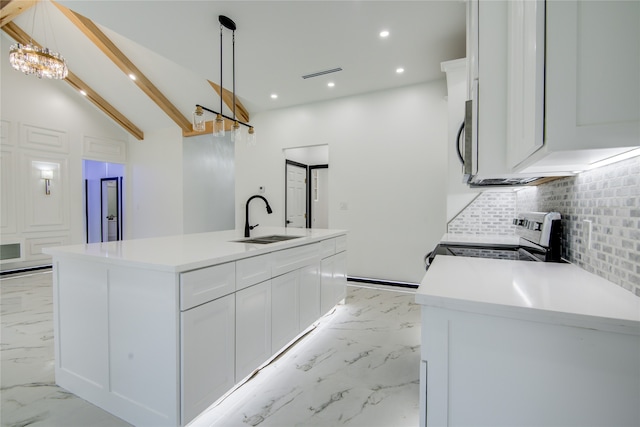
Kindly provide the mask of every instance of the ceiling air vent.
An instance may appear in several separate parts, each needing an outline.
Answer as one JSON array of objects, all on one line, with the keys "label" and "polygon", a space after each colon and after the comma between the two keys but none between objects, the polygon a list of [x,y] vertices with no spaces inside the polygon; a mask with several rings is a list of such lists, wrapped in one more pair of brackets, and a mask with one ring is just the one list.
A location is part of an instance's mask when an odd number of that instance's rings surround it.
[{"label": "ceiling air vent", "polygon": [[338,68],[331,69],[317,72],[305,75],[302,76],[303,79],[306,79],[328,74],[337,72],[342,71],[342,68],[338,67]]}]

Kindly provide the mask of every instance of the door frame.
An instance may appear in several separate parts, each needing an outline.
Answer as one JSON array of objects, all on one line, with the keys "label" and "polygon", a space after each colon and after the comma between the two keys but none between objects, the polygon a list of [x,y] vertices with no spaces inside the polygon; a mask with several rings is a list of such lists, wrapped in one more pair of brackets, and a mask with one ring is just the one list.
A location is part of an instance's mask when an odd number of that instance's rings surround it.
[{"label": "door frame", "polygon": [[[116,239],[117,241],[122,240],[123,233],[122,220],[122,177],[108,177],[106,178],[100,178],[100,227],[101,241],[104,242],[104,217],[103,213],[104,209],[103,202],[104,198],[103,189],[103,183],[106,181],[116,181],[116,194],[117,208],[118,214]],[[88,210],[87,213],[88,216]]]},{"label": "door frame", "polygon": [[312,220],[313,210],[312,205],[313,205],[311,196],[312,192],[312,171],[316,169],[328,169],[330,165],[326,164],[321,164],[319,165],[312,165],[307,168],[307,215],[307,228],[312,228],[312,224],[313,224]]}]

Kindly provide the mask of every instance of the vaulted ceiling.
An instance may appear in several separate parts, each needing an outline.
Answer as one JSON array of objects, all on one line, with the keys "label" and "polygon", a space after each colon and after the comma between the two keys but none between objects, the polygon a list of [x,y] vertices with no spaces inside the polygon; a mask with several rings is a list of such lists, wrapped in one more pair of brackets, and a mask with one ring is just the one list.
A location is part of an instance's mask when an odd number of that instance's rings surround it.
[{"label": "vaulted ceiling", "polygon": [[[219,14],[235,20],[236,74],[237,116],[244,121],[259,112],[424,82],[443,78],[439,62],[463,57],[465,53],[465,2],[461,0],[426,1],[262,1],[62,0],[55,3],[44,0],[34,7],[35,0],[3,0],[0,21],[6,37],[24,42],[28,38],[59,52],[66,58],[71,72],[67,80],[73,88],[86,90],[88,100],[137,138],[142,139],[145,130],[177,126],[188,136],[192,111],[197,103],[219,111],[220,33]],[[224,113],[230,115],[232,81],[231,32],[225,29],[223,36],[223,59]],[[301,76],[335,68],[341,71],[306,79]],[[386,39],[378,35],[383,29],[390,32]],[[336,84],[331,89],[327,85],[329,80]],[[395,73],[400,66],[405,73]]]}]

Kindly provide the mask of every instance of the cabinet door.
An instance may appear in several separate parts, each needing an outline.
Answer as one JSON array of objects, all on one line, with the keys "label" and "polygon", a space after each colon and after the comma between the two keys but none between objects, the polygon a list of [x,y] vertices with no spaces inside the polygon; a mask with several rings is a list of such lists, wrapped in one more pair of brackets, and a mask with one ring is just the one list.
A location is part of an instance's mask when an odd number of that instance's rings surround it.
[{"label": "cabinet door", "polygon": [[333,280],[333,276],[335,261],[335,255],[321,260],[321,299],[320,297],[321,305],[321,314],[327,313],[336,303],[334,295]]},{"label": "cabinet door", "polygon": [[545,145],[551,144],[553,150],[598,149],[640,145],[640,44],[640,1],[554,1],[547,4],[546,38]]},{"label": "cabinet door", "polygon": [[300,314],[299,305],[300,273],[299,269],[272,279],[272,329],[271,333],[272,339],[272,354],[280,349],[298,334],[299,330],[299,318]]},{"label": "cabinet door", "polygon": [[186,424],[210,405],[235,384],[235,295],[232,294],[181,313],[181,355],[182,425]]},{"label": "cabinet door", "polygon": [[342,252],[335,255],[335,259],[333,275],[334,298],[337,303],[346,298],[347,270],[347,252]]},{"label": "cabinet door", "polygon": [[514,167],[532,154],[543,145],[544,101],[544,56],[545,34],[545,2],[541,0],[514,0],[508,2],[508,50],[507,125],[508,157],[509,167]]},{"label": "cabinet door", "polygon": [[321,314],[326,313],[339,302],[346,297],[346,252],[342,252],[333,256],[323,259],[321,263]]},{"label": "cabinet door", "polygon": [[271,281],[269,280],[236,292],[236,378],[239,382],[265,361],[272,355],[271,336]]},{"label": "cabinet door", "polygon": [[317,264],[308,266],[300,270],[299,308],[299,331],[304,330],[319,318],[321,314],[320,305],[321,296],[320,295],[320,263],[315,263]]}]

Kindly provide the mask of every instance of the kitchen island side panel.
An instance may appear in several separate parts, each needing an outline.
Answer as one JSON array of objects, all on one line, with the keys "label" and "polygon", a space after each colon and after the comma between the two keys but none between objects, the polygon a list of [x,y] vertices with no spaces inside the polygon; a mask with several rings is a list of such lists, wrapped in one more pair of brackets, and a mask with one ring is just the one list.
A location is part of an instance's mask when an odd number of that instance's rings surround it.
[{"label": "kitchen island side panel", "polygon": [[175,274],[58,257],[54,263],[54,308],[56,367],[56,384],[135,425],[179,425],[179,377],[178,284]]}]

